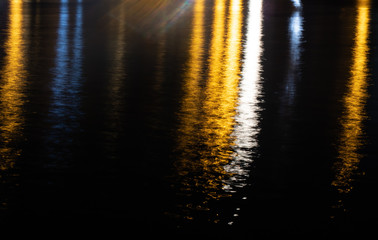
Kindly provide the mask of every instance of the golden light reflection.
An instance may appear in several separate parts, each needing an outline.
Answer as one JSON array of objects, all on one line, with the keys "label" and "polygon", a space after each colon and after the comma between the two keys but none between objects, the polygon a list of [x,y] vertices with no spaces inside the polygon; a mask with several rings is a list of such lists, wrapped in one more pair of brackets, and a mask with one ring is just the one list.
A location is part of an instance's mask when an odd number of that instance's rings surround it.
[{"label": "golden light reflection", "polygon": [[0,81],[0,134],[0,169],[3,170],[12,168],[16,160],[21,153],[14,145],[16,140],[20,137],[24,121],[23,113],[24,97],[23,89],[25,84],[25,78],[27,73],[25,69],[25,42],[23,38],[23,4],[22,0],[14,0],[10,2],[10,6],[8,38],[4,44],[6,55],[4,69],[0,72],[1,76]]},{"label": "golden light reflection", "polygon": [[224,179],[222,179],[222,188],[228,190],[229,190],[234,183],[226,180],[230,179],[235,172],[230,171],[229,164],[233,156],[233,152],[232,148],[235,142],[234,134],[234,127],[236,124],[235,118],[238,105],[239,89],[239,83],[241,71],[241,54],[242,20],[242,1],[238,0],[233,0],[230,2],[228,23],[227,30],[227,35],[226,43],[224,68],[223,75],[218,73],[218,79],[213,79],[216,86],[214,89],[218,95],[214,102],[212,111],[217,111],[218,117],[213,119],[213,122],[210,122],[209,126],[215,125],[218,129],[216,134],[212,134],[213,138],[209,138],[209,143],[214,142],[219,149],[218,154],[222,156],[221,160],[217,164],[222,167],[222,171],[224,171]]},{"label": "golden light reflection", "polygon": [[205,97],[203,101],[203,121],[202,126],[203,140],[205,147],[201,153],[200,160],[204,175],[200,177],[204,177],[203,185],[208,196],[215,199],[222,197],[222,180],[227,177],[227,173],[223,167],[228,163],[231,152],[230,145],[233,142],[229,140],[232,130],[232,126],[228,123],[233,120],[223,114],[227,111],[228,99],[224,96],[226,79],[223,73],[225,70],[226,49],[225,42],[225,27],[226,1],[222,0],[215,1],[213,25],[212,26],[212,37],[210,45],[209,68],[209,75],[205,89]]},{"label": "golden light reflection", "polygon": [[350,72],[351,75],[348,86],[348,91],[344,99],[345,110],[344,115],[341,119],[342,133],[338,150],[340,162],[336,163],[337,173],[332,185],[336,187],[339,193],[349,193],[352,189],[353,176],[358,168],[358,166],[361,156],[358,151],[363,144],[362,138],[363,136],[363,121],[366,117],[365,106],[368,96],[367,90],[368,82],[368,53],[370,49],[368,45],[370,18],[370,0],[359,0],[356,21],[355,40],[353,51],[353,63]]},{"label": "golden light reflection", "polygon": [[[189,51],[188,70],[184,87],[185,96],[183,98],[181,120],[183,124],[179,130],[181,135],[180,137],[179,148],[181,152],[182,150],[184,154],[189,156],[183,156],[184,162],[189,161],[193,152],[187,150],[190,149],[190,145],[195,143],[196,136],[192,134],[198,126],[201,120],[200,105],[200,98],[201,86],[200,88],[201,73],[204,61],[203,57],[204,47],[204,7],[205,0],[200,0],[195,2],[194,11],[193,27],[190,47]],[[185,174],[182,171],[181,174]]]},{"label": "golden light reflection", "polygon": [[[192,208],[205,210],[207,200],[218,199],[231,195],[224,190],[225,180],[231,176],[225,169],[225,165],[231,160],[233,152],[232,148],[234,141],[232,134],[234,129],[236,111],[238,100],[238,87],[241,71],[242,27],[243,27],[242,0],[232,0],[227,6],[228,0],[215,0],[214,11],[208,58],[204,58],[205,36],[205,25],[204,0],[199,0],[195,2],[192,36],[190,45],[188,67],[184,88],[185,94],[183,98],[180,119],[181,124],[178,133],[178,150],[181,154],[180,160],[176,162],[177,171],[182,178],[183,189],[190,193],[200,191],[203,195],[203,202],[197,204],[189,203]],[[208,68],[203,68],[207,62]]]},{"label": "golden light reflection", "polygon": [[[201,94],[201,88],[200,84],[201,80],[201,74],[204,61],[203,57],[204,49],[204,0],[195,1],[194,10],[193,27],[189,51],[188,70],[185,77],[184,92],[184,96],[181,105],[180,120],[181,124],[178,130],[179,139],[177,149],[180,153],[180,161],[176,162],[178,174],[185,178],[192,171],[200,171],[200,164],[192,160],[200,153],[192,151],[199,137],[195,134],[197,129],[201,127],[201,111],[200,106]],[[185,188],[190,188],[192,184],[190,179],[183,179],[183,184]]]}]

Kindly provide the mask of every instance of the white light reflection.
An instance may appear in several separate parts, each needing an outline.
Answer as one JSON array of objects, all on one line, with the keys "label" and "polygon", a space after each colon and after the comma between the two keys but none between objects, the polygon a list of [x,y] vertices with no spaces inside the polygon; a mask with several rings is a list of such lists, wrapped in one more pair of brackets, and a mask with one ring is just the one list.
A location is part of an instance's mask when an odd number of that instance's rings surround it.
[{"label": "white light reflection", "polygon": [[303,25],[302,27],[303,22],[303,18],[301,15],[301,11],[297,10],[293,14],[290,19],[289,27],[290,39],[290,50],[292,58],[296,61],[299,57],[299,48],[298,48],[301,42],[302,37]]},{"label": "white light reflection", "polygon": [[261,57],[263,49],[262,44],[262,24],[263,20],[262,7],[263,0],[253,0],[249,2],[249,9],[247,27],[247,38],[244,51],[245,55],[242,70],[242,77],[239,86],[239,103],[237,109],[237,114],[235,117],[236,125],[233,134],[235,138],[234,146],[235,156],[231,162],[225,166],[226,171],[232,174],[231,179],[227,180],[224,189],[231,192],[235,191],[235,187],[240,188],[246,186],[246,179],[249,175],[248,168],[252,161],[251,150],[257,146],[257,142],[256,137],[259,131],[258,126],[260,106],[258,106],[259,102],[258,98],[261,94]]},{"label": "white light reflection", "polygon": [[292,0],[292,2],[295,8],[301,8],[301,1],[299,0]]},{"label": "white light reflection", "polygon": [[300,10],[293,11],[293,13],[289,21],[289,29],[290,51],[290,59],[288,71],[287,81],[286,85],[285,94],[288,98],[288,103],[290,106],[293,102],[293,98],[295,94],[295,81],[298,77],[298,71],[301,57],[301,53],[302,49],[301,47],[303,31],[303,18]]}]

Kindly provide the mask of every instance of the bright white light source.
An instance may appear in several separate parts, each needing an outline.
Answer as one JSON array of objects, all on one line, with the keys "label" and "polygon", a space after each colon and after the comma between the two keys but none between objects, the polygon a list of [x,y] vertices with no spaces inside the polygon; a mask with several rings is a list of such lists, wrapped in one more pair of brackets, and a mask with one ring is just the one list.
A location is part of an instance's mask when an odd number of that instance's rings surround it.
[{"label": "bright white light source", "polygon": [[301,7],[301,1],[299,0],[292,0],[292,2],[294,6],[294,7],[299,8]]}]

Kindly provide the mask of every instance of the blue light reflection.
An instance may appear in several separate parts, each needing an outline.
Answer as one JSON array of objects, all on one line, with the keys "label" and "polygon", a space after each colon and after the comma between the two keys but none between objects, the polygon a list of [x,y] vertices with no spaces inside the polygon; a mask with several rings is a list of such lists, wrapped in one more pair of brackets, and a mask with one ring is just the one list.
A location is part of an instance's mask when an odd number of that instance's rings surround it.
[{"label": "blue light reflection", "polygon": [[79,119],[81,115],[80,104],[81,103],[80,92],[82,77],[82,53],[83,49],[82,28],[83,21],[82,16],[83,12],[81,0],[77,0],[74,17],[75,19],[73,27],[70,27],[70,5],[68,0],[61,0],[59,19],[57,34],[55,68],[53,68],[53,79],[51,87],[52,95],[52,102],[50,107],[49,116],[51,127],[48,138],[50,149],[49,153],[55,159],[66,159],[71,158],[65,154],[59,151],[68,151],[66,144],[72,142],[69,136],[74,130],[79,127]]}]

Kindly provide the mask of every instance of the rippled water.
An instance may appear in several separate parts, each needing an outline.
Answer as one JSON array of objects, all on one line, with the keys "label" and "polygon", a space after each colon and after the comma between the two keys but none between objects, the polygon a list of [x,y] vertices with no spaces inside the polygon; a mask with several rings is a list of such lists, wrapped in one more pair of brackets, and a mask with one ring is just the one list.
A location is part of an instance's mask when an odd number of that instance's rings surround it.
[{"label": "rippled water", "polygon": [[376,4],[370,0],[326,1],[274,0],[123,0],[5,0],[0,2],[0,216],[2,222],[56,221],[69,222],[126,223],[134,229],[158,230],[168,235],[173,233],[223,235],[236,237],[304,234],[315,233],[320,236],[361,233],[378,226],[377,207],[377,112],[376,79],[378,62],[376,49],[377,23]]}]

